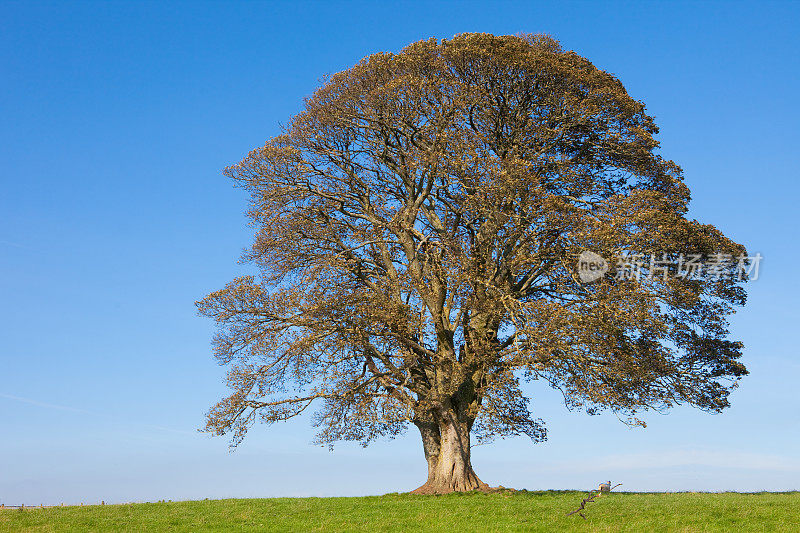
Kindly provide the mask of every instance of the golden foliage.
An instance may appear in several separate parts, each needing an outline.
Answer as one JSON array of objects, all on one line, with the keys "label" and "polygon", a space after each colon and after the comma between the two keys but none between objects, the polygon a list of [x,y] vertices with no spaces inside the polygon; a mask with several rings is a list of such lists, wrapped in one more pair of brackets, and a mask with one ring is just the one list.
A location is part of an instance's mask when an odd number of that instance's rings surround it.
[{"label": "golden foliage", "polygon": [[246,258],[261,267],[261,278],[242,277],[197,303],[201,313],[216,320],[220,328],[213,347],[220,361],[230,365],[229,384],[234,392],[209,412],[208,429],[219,434],[232,432],[237,443],[254,420],[273,422],[297,415],[318,398],[322,405],[316,416],[322,442],[353,438],[365,444],[377,436],[398,434],[410,420],[419,426],[456,420],[462,430],[483,438],[524,433],[536,440],[544,438],[543,424],[531,416],[519,381],[542,379],[561,390],[569,406],[613,410],[635,424],[637,412],[685,403],[716,412],[728,406],[727,394],[746,370],[737,360],[742,345],[727,339],[726,315],[745,298],[738,281],[673,277],[617,280],[612,270],[596,283],[582,283],[575,274],[576,256],[589,249],[608,259],[622,254],[741,253],[745,250],[712,227],[686,218],[689,195],[678,166],[657,154],[656,125],[642,103],[630,97],[618,79],[545,36],[501,36],[466,34],[447,40],[421,40],[396,54],[378,53],[327,79],[281,134],[224,172],[251,195],[250,215],[258,234]]}]

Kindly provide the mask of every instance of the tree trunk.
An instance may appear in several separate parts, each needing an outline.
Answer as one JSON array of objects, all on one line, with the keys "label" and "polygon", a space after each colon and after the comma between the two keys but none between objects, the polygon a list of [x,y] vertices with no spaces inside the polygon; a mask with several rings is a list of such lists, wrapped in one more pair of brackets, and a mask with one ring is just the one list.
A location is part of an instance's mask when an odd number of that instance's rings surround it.
[{"label": "tree trunk", "polygon": [[414,494],[438,494],[479,490],[489,490],[488,486],[479,479],[473,470],[470,459],[470,424],[458,418],[453,411],[448,411],[437,417],[437,420],[428,422],[415,422],[421,433],[428,469],[428,477],[426,483],[412,492]]}]

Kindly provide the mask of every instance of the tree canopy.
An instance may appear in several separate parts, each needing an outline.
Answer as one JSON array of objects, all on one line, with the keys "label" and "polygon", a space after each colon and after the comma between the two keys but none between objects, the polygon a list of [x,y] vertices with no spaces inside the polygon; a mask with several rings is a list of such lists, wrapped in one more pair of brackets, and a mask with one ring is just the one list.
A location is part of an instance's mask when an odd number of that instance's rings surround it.
[{"label": "tree canopy", "polygon": [[[199,311],[220,325],[213,347],[220,362],[229,366],[228,383],[233,392],[210,410],[207,429],[239,441],[254,421],[285,421],[315,404],[320,443],[351,439],[366,444],[378,437],[396,435],[412,423],[420,430],[430,474],[420,493],[485,488],[470,465],[470,440],[525,434],[537,442],[546,436],[520,384],[541,379],[562,392],[569,408],[610,409],[631,424],[643,424],[638,413],[685,403],[714,413],[728,406],[728,394],[746,370],[738,360],[743,345],[728,339],[727,315],[746,300],[740,276],[682,275],[675,261],[687,255],[743,257],[746,250],[713,227],[687,218],[689,195],[680,167],[659,155],[656,124],[641,102],[629,96],[620,81],[545,35],[462,34],[448,40],[416,41],[398,53],[378,53],[327,79],[280,134],[224,172],[251,195],[249,214],[257,236],[244,258],[257,266],[261,275],[240,277],[198,303]],[[608,270],[590,283],[578,277],[577,257],[587,249],[608,261]],[[649,258],[635,275],[620,275],[630,257]]]}]

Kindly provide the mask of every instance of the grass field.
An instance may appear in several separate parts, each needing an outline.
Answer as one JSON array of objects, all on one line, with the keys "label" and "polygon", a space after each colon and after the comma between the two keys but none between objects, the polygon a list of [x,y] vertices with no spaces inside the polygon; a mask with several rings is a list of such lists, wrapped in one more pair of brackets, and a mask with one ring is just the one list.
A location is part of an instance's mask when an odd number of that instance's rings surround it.
[{"label": "grass field", "polygon": [[579,505],[585,493],[558,491],[536,492],[521,491],[516,493],[474,494],[456,494],[444,496],[415,496],[404,494],[354,498],[292,498],[223,500],[53,508],[0,511],[0,531],[262,531],[331,532],[426,531],[467,532],[505,531],[681,531],[685,532],[706,531],[800,531],[800,492],[784,493],[612,493],[587,504],[586,522],[579,515],[564,516]]}]

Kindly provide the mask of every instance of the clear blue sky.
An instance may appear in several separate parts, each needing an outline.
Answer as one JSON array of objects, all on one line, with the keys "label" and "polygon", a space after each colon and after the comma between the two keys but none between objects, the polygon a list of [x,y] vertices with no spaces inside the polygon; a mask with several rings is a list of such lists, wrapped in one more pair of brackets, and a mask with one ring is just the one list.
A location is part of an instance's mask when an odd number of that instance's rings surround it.
[{"label": "clear blue sky", "polygon": [[0,3],[0,433],[0,503],[24,504],[290,495],[351,495],[410,490],[424,482],[425,466],[417,433],[365,449],[346,443],[333,452],[309,445],[314,432],[305,419],[254,431],[236,453],[228,453],[227,440],[197,433],[207,408],[224,393],[223,372],[210,355],[211,323],[196,316],[193,302],[246,269],[235,261],[251,237],[243,215],[246,199],[219,172],[276,133],[325,74],[344,69],[371,52],[396,51],[414,40],[472,31],[497,33],[545,32],[619,77],[634,97],[644,100],[660,126],[663,154],[682,165],[693,193],[692,214],[765,256],[760,279],[750,285],[750,303],[734,319],[734,334],[746,343],[745,362],[752,371],[732,397],[733,407],[717,417],[683,408],[647,417],[648,429],[629,429],[610,415],[593,417],[565,411],[557,393],[533,386],[535,413],[547,420],[551,440],[538,446],[520,438],[474,449],[474,465],[485,482],[521,488],[589,488],[608,478],[630,490],[771,490],[800,488],[800,411],[797,346],[800,257],[797,236],[800,4],[792,3],[349,3],[71,3]]}]

